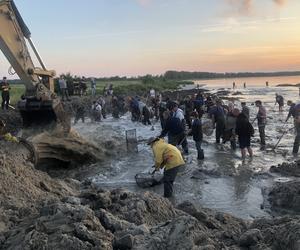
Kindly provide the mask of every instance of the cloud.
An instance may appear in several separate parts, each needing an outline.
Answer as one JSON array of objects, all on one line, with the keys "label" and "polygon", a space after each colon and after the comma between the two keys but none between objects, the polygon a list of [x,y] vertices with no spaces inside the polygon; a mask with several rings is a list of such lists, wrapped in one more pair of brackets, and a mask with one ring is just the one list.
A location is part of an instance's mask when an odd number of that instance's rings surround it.
[{"label": "cloud", "polygon": [[[232,10],[240,14],[245,15],[251,15],[254,9],[254,0],[226,0]],[[284,6],[288,1],[289,0],[268,0],[271,1],[280,7]]]},{"label": "cloud", "polygon": [[272,1],[281,6],[287,3],[287,0],[274,0]]},{"label": "cloud", "polygon": [[144,6],[148,6],[151,2],[151,0],[136,0],[139,5]]},{"label": "cloud", "polygon": [[241,21],[237,18],[229,17],[230,18],[226,18],[223,22],[206,25],[195,26],[194,28],[201,31],[202,32],[214,32],[235,33],[243,33],[259,29],[262,25],[272,23],[293,23],[299,19],[296,17],[274,18],[269,18],[257,19],[249,21]]}]

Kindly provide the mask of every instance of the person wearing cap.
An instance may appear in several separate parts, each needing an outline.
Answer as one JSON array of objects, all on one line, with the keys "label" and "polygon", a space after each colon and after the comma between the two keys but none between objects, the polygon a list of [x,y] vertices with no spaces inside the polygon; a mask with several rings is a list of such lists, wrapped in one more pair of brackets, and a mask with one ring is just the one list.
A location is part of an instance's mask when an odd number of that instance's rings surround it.
[{"label": "person wearing cap", "polygon": [[7,78],[5,77],[3,77],[3,79],[0,85],[1,86],[2,96],[2,102],[1,106],[3,110],[9,108],[10,96],[9,92],[10,88],[8,81],[7,83]]},{"label": "person wearing cap", "polygon": [[154,166],[156,170],[164,168],[164,176],[163,180],[164,184],[164,197],[168,198],[172,197],[173,193],[173,184],[175,180],[180,166],[184,165],[185,163],[183,159],[180,151],[174,146],[166,142],[162,139],[157,137],[150,137],[147,144],[151,146],[153,152],[155,164]]}]

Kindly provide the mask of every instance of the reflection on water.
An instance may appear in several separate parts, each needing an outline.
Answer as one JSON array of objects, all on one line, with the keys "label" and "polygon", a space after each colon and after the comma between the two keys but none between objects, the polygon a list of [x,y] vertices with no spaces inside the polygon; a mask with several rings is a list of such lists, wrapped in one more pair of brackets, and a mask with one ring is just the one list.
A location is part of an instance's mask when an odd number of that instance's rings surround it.
[{"label": "reflection on water", "polygon": [[296,84],[300,83],[300,76],[281,76],[277,77],[252,77],[234,78],[220,79],[198,80],[194,80],[195,84],[203,85],[203,84],[208,86],[210,87],[227,88],[232,88],[233,82],[235,82],[237,90],[238,89],[243,89],[243,85],[245,82],[247,87],[265,87],[267,82],[269,83],[269,87],[274,87],[280,84]]},{"label": "reflection on water", "polygon": [[[185,168],[178,176],[175,184],[176,202],[188,200],[205,207],[214,208],[241,217],[249,219],[254,217],[267,216],[266,212],[259,208],[263,201],[261,188],[270,186],[274,180],[270,178],[262,177],[261,173],[267,172],[270,166],[292,159],[291,151],[294,135],[292,131],[285,134],[275,153],[272,149],[285,129],[292,127],[292,120],[287,124],[283,125],[288,109],[285,105],[285,112],[279,113],[274,105],[275,101],[275,93],[278,92],[284,96],[286,100],[291,99],[296,102],[299,98],[297,88],[276,88],[250,87],[241,91],[243,95],[237,96],[246,100],[251,110],[251,120],[253,120],[257,111],[252,104],[257,99],[263,100],[268,112],[268,123],[266,129],[268,147],[266,151],[259,151],[259,138],[256,123],[255,125],[255,136],[252,141],[254,155],[253,159],[248,159],[242,163],[239,150],[233,152],[228,145],[214,145],[214,136],[204,138],[203,146],[205,153],[205,161],[199,162],[196,158],[196,152],[193,141],[189,139],[190,152],[189,161]],[[134,179],[135,174],[144,171],[149,171],[153,163],[153,157],[150,148],[142,142],[139,146],[139,153],[131,153],[122,157],[113,159],[109,162],[96,164],[87,168],[84,172],[76,173],[83,178],[89,178],[96,184],[102,187],[110,188],[123,187],[133,191],[143,192],[147,190],[136,187]],[[151,126],[145,126],[141,124],[132,123],[128,114],[117,121],[110,117],[99,124],[84,124],[78,123],[74,128],[85,137],[98,142],[105,136],[124,137],[127,129],[136,128],[139,140],[160,134],[160,128],[157,122],[154,127],[154,131],[151,130]],[[164,186],[160,185],[149,189],[162,195]],[[200,178],[191,178],[195,170],[200,171]],[[235,105],[240,106],[239,101]]]}]

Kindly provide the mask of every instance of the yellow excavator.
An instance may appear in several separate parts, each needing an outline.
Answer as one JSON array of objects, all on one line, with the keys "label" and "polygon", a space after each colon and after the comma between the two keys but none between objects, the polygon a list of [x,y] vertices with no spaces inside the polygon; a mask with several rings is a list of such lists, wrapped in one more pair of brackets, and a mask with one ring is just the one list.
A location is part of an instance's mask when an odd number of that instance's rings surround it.
[{"label": "yellow excavator", "polygon": [[[18,108],[20,111],[23,121],[23,127],[30,127],[34,125],[47,125],[53,123],[61,125],[65,132],[69,132],[71,125],[70,118],[64,110],[62,102],[60,100],[54,92],[54,83],[55,71],[51,70],[47,70],[32,40],[30,31],[23,20],[13,0],[0,0],[0,49],[6,57],[14,71],[19,77],[26,88],[25,93],[22,98],[18,103]],[[40,65],[39,67],[35,66],[31,57],[27,44],[30,46]]]}]

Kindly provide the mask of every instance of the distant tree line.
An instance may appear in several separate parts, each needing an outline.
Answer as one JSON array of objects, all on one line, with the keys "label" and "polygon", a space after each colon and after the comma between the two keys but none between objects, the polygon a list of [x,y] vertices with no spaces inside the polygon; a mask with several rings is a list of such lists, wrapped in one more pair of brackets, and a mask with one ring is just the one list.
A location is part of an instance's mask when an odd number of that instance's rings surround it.
[{"label": "distant tree line", "polygon": [[164,75],[165,79],[180,80],[186,80],[201,79],[205,79],[226,78],[231,78],[252,77],[260,77],[279,76],[291,76],[300,75],[300,71],[294,71],[272,72],[248,72],[228,73],[224,73],[202,72],[198,72],[178,71],[167,71]]},{"label": "distant tree line", "polygon": [[[156,81],[179,80],[189,80],[206,79],[229,78],[254,77],[290,76],[296,76],[300,75],[300,71],[293,71],[271,72],[244,72],[232,73],[228,72],[226,73],[204,72],[175,71],[170,70],[166,72],[162,75],[153,75],[149,74],[141,76],[130,77],[124,76],[100,77],[93,77],[97,81],[135,81],[139,80],[144,83],[148,83],[150,84]],[[73,81],[73,80],[81,78],[80,76],[73,75],[70,73],[61,74],[69,81]],[[23,82],[18,79],[9,80],[10,84],[19,84]],[[87,75],[85,78],[87,79],[92,78]]]}]

